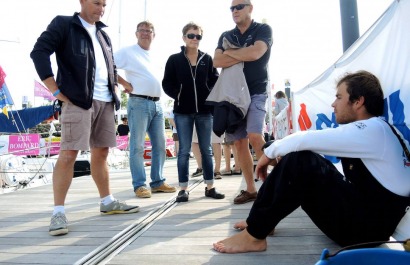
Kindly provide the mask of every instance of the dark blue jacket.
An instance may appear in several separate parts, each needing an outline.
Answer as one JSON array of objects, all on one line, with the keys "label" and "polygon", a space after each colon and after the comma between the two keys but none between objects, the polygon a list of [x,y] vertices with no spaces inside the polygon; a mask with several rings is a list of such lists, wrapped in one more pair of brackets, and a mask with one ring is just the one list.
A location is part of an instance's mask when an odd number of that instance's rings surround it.
[{"label": "dark blue jacket", "polygon": [[181,46],[181,52],[171,55],[166,62],[164,77],[162,83],[163,91],[169,96],[174,99],[174,113],[185,114],[191,114],[198,113],[203,114],[208,113],[212,113],[213,107],[205,104],[205,101],[216,82],[218,78],[219,74],[217,70],[213,65],[212,57],[204,52],[199,51],[197,62],[197,64],[194,70],[185,54],[185,46]]},{"label": "dark blue jacket", "polygon": [[[54,76],[51,65],[50,56],[55,52],[58,68],[56,81],[60,90],[73,104],[85,109],[90,109],[92,105],[96,67],[94,50],[91,38],[78,17],[78,12],[71,16],[58,16],[53,19],[46,29],[37,40],[30,55],[34,63],[37,72],[41,80]],[[108,78],[108,87],[113,97],[116,110],[120,108],[120,103],[115,91],[115,87],[117,84],[117,72],[113,57],[111,41],[107,34],[102,29],[105,25],[101,22],[96,22],[97,35],[101,43],[109,75]]]}]

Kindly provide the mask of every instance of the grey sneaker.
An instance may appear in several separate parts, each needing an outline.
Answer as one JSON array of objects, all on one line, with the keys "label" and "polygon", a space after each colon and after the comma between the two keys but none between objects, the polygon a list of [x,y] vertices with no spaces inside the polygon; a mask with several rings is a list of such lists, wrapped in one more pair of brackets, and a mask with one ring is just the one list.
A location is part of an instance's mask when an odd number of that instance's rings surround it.
[{"label": "grey sneaker", "polygon": [[193,177],[198,177],[202,175],[203,175],[203,169],[197,168],[197,170],[190,176]]},{"label": "grey sneaker", "polygon": [[114,200],[113,202],[107,205],[105,205],[101,203],[100,206],[100,210],[101,214],[105,215],[112,214],[124,214],[135,213],[139,211],[139,206],[132,206],[128,205],[124,202],[122,202],[118,200]]},{"label": "grey sneaker", "polygon": [[64,213],[59,212],[52,216],[49,228],[49,234],[53,236],[68,234],[68,221]]}]

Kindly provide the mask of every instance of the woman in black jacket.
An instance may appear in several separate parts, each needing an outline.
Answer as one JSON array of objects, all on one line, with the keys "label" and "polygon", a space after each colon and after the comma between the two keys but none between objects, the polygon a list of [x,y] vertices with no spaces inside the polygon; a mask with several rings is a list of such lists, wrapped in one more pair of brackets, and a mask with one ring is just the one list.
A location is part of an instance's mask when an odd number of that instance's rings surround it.
[{"label": "woman in black jacket", "polygon": [[219,74],[216,68],[213,67],[212,57],[198,49],[203,32],[201,27],[191,21],[182,30],[185,46],[181,46],[181,52],[170,56],[167,61],[162,85],[165,93],[169,96],[174,99],[174,113],[176,126],[179,138],[179,144],[178,159],[177,163],[180,189],[176,201],[179,202],[184,202],[188,201],[189,194],[187,190],[189,175],[189,155],[191,148],[193,128],[194,123],[197,129],[199,145],[202,157],[203,173],[204,181],[207,186],[205,189],[205,196],[220,199],[224,198],[224,195],[216,191],[214,187],[212,152],[211,143],[212,121],[212,106],[205,105],[205,101],[218,78]]}]

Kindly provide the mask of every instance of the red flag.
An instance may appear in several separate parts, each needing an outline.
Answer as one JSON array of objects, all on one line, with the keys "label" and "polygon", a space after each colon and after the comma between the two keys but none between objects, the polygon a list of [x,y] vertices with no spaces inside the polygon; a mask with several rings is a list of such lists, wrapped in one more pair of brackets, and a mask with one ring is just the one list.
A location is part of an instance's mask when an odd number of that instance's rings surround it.
[{"label": "red flag", "polygon": [[3,70],[1,66],[0,67],[0,88],[2,87],[5,81],[6,74]]},{"label": "red flag", "polygon": [[8,119],[8,110],[7,105],[13,105],[14,103],[12,99],[8,89],[5,83],[5,79],[6,75],[1,66],[0,67],[0,108],[1,112],[7,116]]},{"label": "red flag", "polygon": [[55,98],[49,90],[40,83],[38,81],[34,80],[35,85],[34,86],[34,96],[42,97],[45,99],[50,100],[48,101],[53,101]]}]

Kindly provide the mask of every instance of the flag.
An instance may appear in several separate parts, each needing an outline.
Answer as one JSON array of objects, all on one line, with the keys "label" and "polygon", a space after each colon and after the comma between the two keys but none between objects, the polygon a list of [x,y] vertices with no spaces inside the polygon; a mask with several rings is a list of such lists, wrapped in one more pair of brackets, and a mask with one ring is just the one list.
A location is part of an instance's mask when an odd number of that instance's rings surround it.
[{"label": "flag", "polygon": [[38,81],[34,80],[34,96],[41,97],[50,101],[53,101],[55,98],[49,90],[40,83]]},{"label": "flag", "polygon": [[8,111],[7,106],[4,106],[2,110],[3,114],[7,116],[7,118],[9,118],[8,113]]},{"label": "flag", "polygon": [[8,112],[7,105],[13,105],[14,103],[5,82],[5,79],[6,75],[0,65],[0,109],[2,109],[2,111],[8,118]]},{"label": "flag", "polygon": [[1,66],[0,67],[0,88],[1,88],[5,81],[5,79],[6,75]]}]

